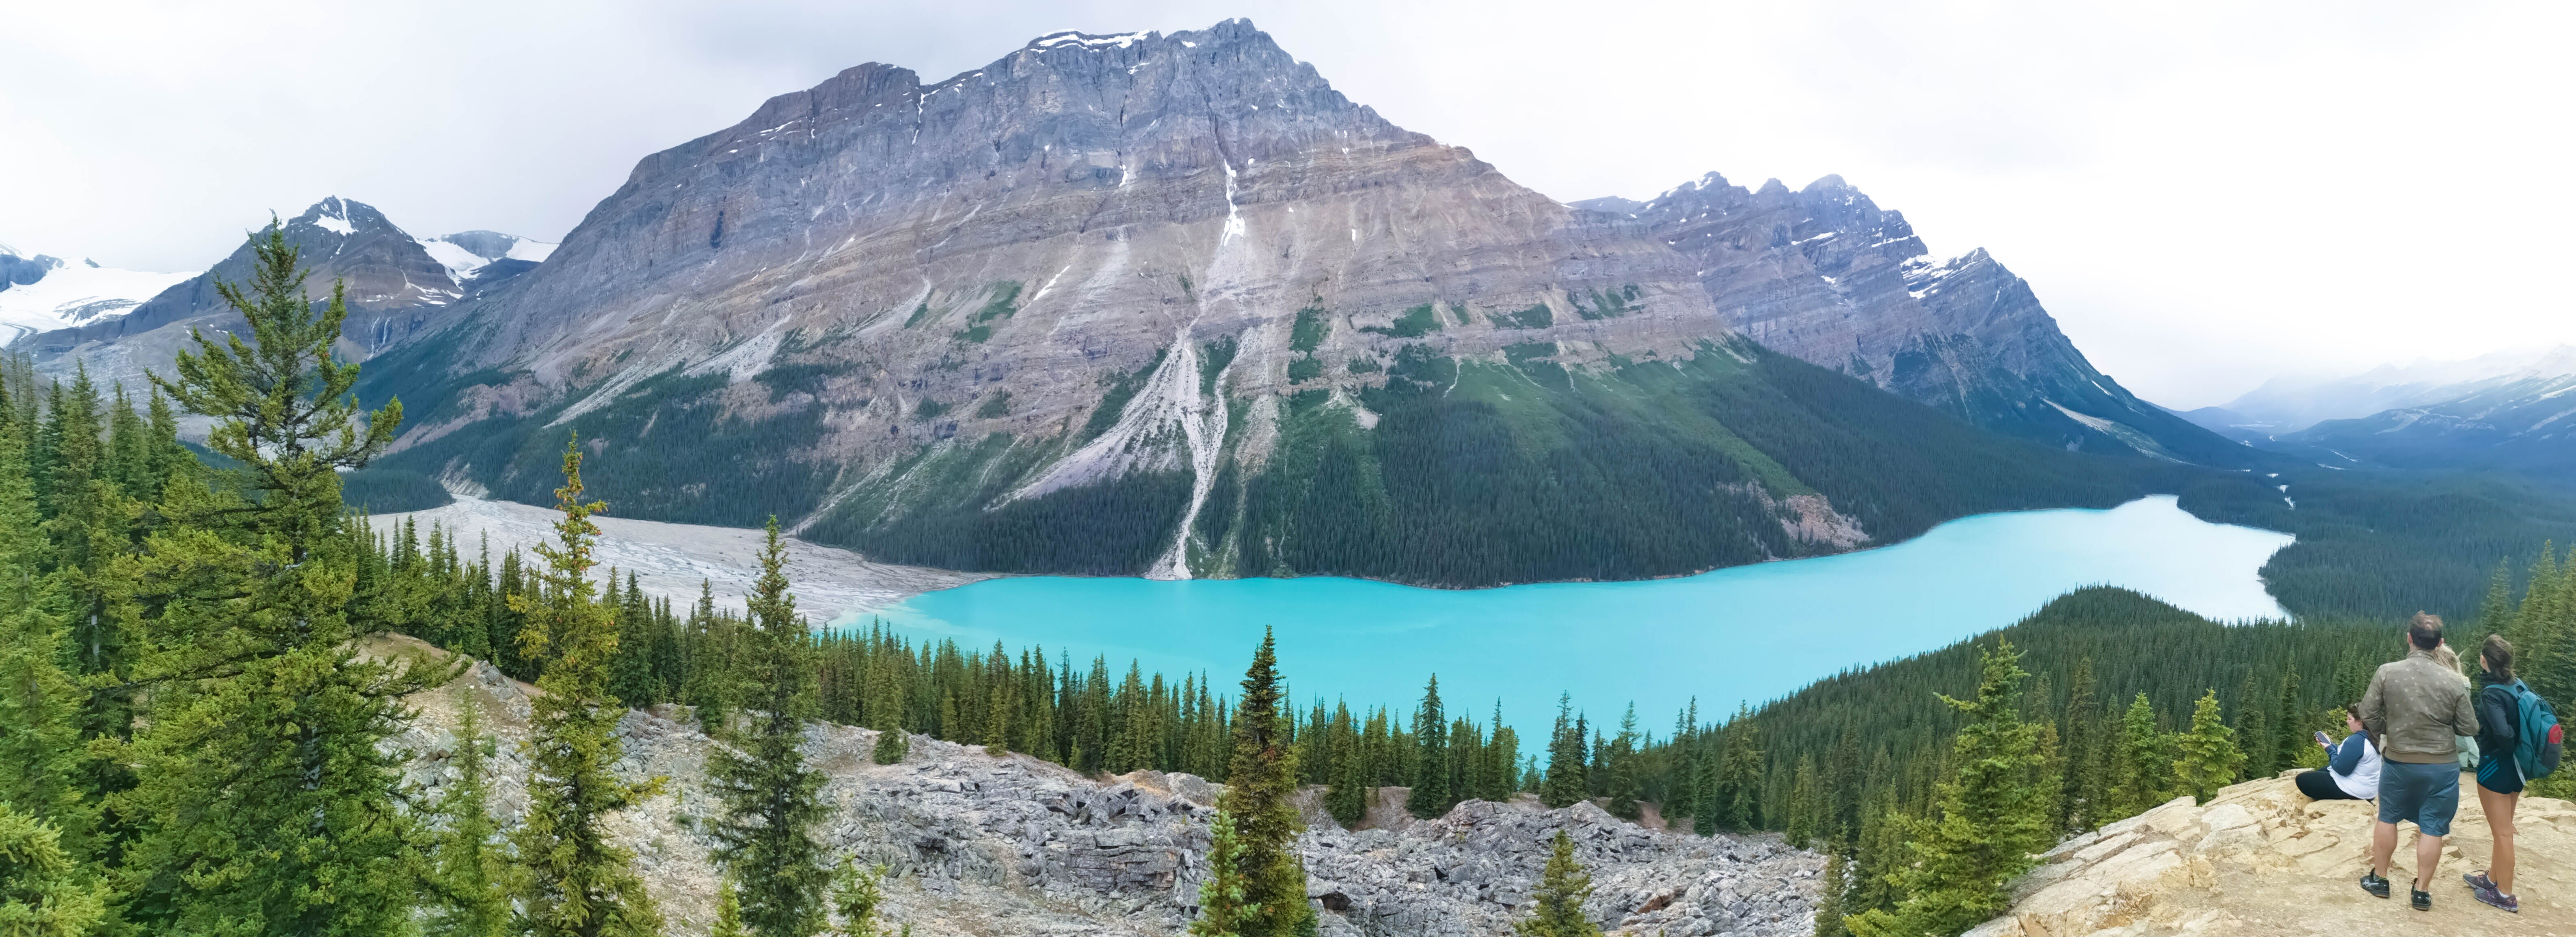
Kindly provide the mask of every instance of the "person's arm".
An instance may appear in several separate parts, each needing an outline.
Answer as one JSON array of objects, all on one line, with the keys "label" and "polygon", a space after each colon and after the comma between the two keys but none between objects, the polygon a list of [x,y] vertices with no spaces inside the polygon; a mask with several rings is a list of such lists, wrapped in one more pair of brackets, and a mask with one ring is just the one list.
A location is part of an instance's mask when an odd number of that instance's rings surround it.
[{"label": "person's arm", "polygon": [[2355,771],[2363,759],[2364,748],[2368,743],[2366,736],[2362,733],[2354,733],[2334,748],[2328,766],[2335,775],[2348,776]]},{"label": "person's arm", "polygon": [[2510,690],[2503,687],[2490,686],[2481,689],[2477,697],[2477,715],[2481,730],[2477,736],[2481,754],[2501,757],[2510,753],[2516,744],[2514,721],[2517,714],[2512,711],[2513,699]]},{"label": "person's arm", "polygon": [[2385,669],[2374,671],[2360,705],[2359,715],[2365,731],[2374,743],[2385,749],[2386,720],[2384,711],[2383,682],[2385,674]]},{"label": "person's arm", "polygon": [[2475,737],[2480,734],[2480,723],[2474,700],[2474,694],[2464,692],[2457,697],[2452,716],[2453,722],[2453,730],[2456,735]]}]

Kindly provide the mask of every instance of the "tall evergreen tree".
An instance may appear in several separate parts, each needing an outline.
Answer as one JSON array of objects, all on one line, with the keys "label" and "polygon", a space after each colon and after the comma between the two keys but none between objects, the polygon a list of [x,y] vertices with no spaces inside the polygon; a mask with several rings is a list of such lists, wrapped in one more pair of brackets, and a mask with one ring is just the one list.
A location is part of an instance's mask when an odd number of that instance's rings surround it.
[{"label": "tall evergreen tree", "polygon": [[489,810],[490,761],[495,742],[482,731],[480,709],[471,690],[463,694],[454,755],[458,778],[444,789],[432,810],[439,823],[432,844],[429,869],[425,879],[426,933],[432,937],[505,937],[510,934],[509,863],[496,839],[497,825]]},{"label": "tall evergreen tree", "polygon": [[1936,815],[1913,832],[1913,863],[1896,871],[1895,884],[1904,896],[1891,911],[1873,910],[1846,921],[1858,937],[1907,937],[1957,934],[2009,907],[2006,883],[2032,865],[2031,857],[2052,839],[2049,820],[2051,791],[2043,774],[2038,726],[2019,718],[2021,684],[2026,675],[2010,642],[2000,642],[1983,657],[1976,696],[1968,700],[1939,697],[1968,720],[1953,743],[1954,779],[1941,784]]},{"label": "tall evergreen tree", "polygon": [[1829,851],[1814,910],[1814,922],[1813,937],[1849,937],[1849,932],[1844,923],[1844,906],[1849,888],[1848,863],[1843,851]]},{"label": "tall evergreen tree", "polygon": [[806,623],[797,613],[785,571],[786,555],[775,517],[767,524],[765,544],[758,557],[762,571],[746,604],[752,622],[742,674],[752,693],[749,729],[715,749],[709,760],[709,785],[723,804],[723,814],[710,830],[717,844],[713,854],[740,885],[743,922],[756,937],[812,937],[825,923],[824,893],[829,877],[822,846],[812,832],[828,812],[818,796],[825,777],[806,763],[801,747],[804,725],[814,710],[815,678]]},{"label": "tall evergreen tree", "polygon": [[1566,807],[1589,797],[1585,768],[1586,757],[1583,730],[1571,709],[1570,694],[1560,694],[1560,709],[1551,733],[1545,778],[1540,789],[1541,803],[1552,809]]},{"label": "tall evergreen tree", "polygon": [[1413,728],[1418,753],[1415,773],[1407,801],[1407,811],[1417,818],[1429,819],[1444,815],[1457,799],[1450,795],[1450,760],[1449,725],[1438,691],[1437,679],[1435,674],[1427,684],[1424,696],[1415,714]]},{"label": "tall evergreen tree", "polygon": [[524,654],[544,662],[533,707],[528,813],[516,839],[523,869],[518,897],[522,931],[534,937],[646,937],[660,930],[661,917],[632,869],[629,852],[608,841],[606,816],[636,805],[659,790],[661,778],[635,785],[618,780],[609,770],[620,755],[614,728],[624,712],[607,690],[619,635],[613,616],[595,597],[589,575],[598,528],[589,518],[606,505],[583,500],[578,440],[567,445],[563,461],[565,485],[555,491],[563,517],[555,525],[559,546],[539,545],[533,549],[546,564],[534,595],[512,597],[512,608],[527,617],[519,638]]},{"label": "tall evergreen tree", "polygon": [[1584,914],[1583,905],[1594,891],[1590,878],[1574,854],[1575,845],[1563,829],[1558,829],[1551,843],[1550,858],[1543,868],[1539,885],[1532,895],[1534,908],[1531,917],[1515,923],[1514,932],[1522,937],[1600,937],[1599,926]]},{"label": "tall evergreen tree", "polygon": [[1217,805],[1236,838],[1235,857],[1241,880],[1240,896],[1218,905],[1202,905],[1201,914],[1224,923],[1234,937],[1311,937],[1317,927],[1314,912],[1306,896],[1306,872],[1292,846],[1301,824],[1290,798],[1295,792],[1296,773],[1276,664],[1274,639],[1267,629],[1241,684],[1233,725],[1233,747],[1227,786]]},{"label": "tall evergreen tree", "polygon": [[2218,789],[2236,781],[2248,757],[2237,748],[2233,731],[2222,722],[2216,692],[2212,690],[2206,693],[2196,705],[2190,730],[2175,741],[2180,751],[2173,764],[2173,776],[2181,793],[2188,793],[2203,801],[2213,797]]},{"label": "tall evergreen tree", "polygon": [[148,718],[129,747],[101,738],[116,763],[135,765],[136,787],[113,795],[110,808],[144,831],[123,858],[138,925],[167,932],[384,935],[407,925],[414,897],[407,871],[413,819],[397,808],[398,756],[384,743],[403,726],[400,698],[445,677],[444,671],[361,655],[349,610],[358,544],[345,529],[339,472],[362,467],[391,441],[402,416],[398,400],[367,413],[352,394],[360,368],[332,358],[347,308],[339,283],[317,313],[305,292],[306,271],[274,222],[254,246],[250,284],[217,283],[217,293],[244,321],[249,336],[192,334],[193,348],[176,354],[173,379],[152,378],[181,408],[214,420],[206,447],[242,466],[225,492],[200,491],[162,504],[173,523],[151,534],[140,554],[121,557],[111,575],[117,636],[144,635],[149,647],[132,667],[131,683],[151,686]]},{"label": "tall evergreen tree", "polygon": [[1639,800],[1642,782],[1640,767],[1637,763],[1639,738],[1634,705],[1630,703],[1623,718],[1619,733],[1608,746],[1608,775],[1604,792],[1609,800],[1608,810],[1615,816],[1633,821],[1643,816]]},{"label": "tall evergreen tree", "polygon": [[2122,718],[2121,734],[2112,764],[2109,808],[2097,819],[2105,822],[2134,815],[2163,801],[2168,795],[2171,761],[2167,751],[2168,746],[2146,694],[2141,692],[2134,699]]},{"label": "tall evergreen tree", "polygon": [[[0,420],[0,801],[52,827],[74,857],[87,858],[96,805],[86,795],[80,748],[80,708],[85,696],[60,663],[69,653],[55,581],[44,574],[48,545],[41,533],[18,422]],[[0,398],[0,413],[8,412],[4,398]]]},{"label": "tall evergreen tree", "polygon": [[2067,699],[2063,710],[2062,751],[2065,766],[2056,802],[2055,825],[2060,831],[2071,832],[2092,828],[2101,796],[2100,759],[2097,749],[2100,730],[2100,706],[2092,659],[2088,656],[2079,659],[2069,683]]},{"label": "tall evergreen tree", "polygon": [[107,905],[110,889],[61,846],[58,831],[40,819],[0,801],[0,931],[15,937],[80,937],[103,932],[109,921]]}]

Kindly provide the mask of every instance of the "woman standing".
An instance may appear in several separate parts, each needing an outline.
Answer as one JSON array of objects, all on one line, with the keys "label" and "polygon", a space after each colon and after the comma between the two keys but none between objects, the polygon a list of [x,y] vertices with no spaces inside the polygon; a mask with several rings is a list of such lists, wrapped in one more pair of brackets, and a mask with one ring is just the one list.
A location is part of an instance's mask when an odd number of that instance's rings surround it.
[{"label": "woman standing", "polygon": [[2489,635],[2480,650],[2481,686],[2475,701],[2479,723],[2476,786],[2481,808],[2491,829],[2493,846],[2489,870],[2464,876],[2478,901],[2518,914],[2518,900],[2513,893],[2515,861],[2513,817],[2525,784],[2514,756],[2519,737],[2519,692],[2529,692],[2513,674],[2513,648],[2501,635]]}]

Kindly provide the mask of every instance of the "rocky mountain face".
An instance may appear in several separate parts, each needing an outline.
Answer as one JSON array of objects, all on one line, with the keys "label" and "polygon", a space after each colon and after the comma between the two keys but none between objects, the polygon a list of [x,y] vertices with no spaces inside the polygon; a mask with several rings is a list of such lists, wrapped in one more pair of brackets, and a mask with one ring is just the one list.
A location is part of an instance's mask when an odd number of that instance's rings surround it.
[{"label": "rocky mountain face", "polygon": [[[430,314],[468,295],[458,281],[416,241],[370,205],[331,196],[283,223],[283,234],[311,271],[304,291],[317,302],[329,298],[334,281],[345,281],[349,311],[342,353],[360,359],[405,338],[432,321]],[[145,369],[165,369],[173,354],[188,345],[189,330],[222,331],[238,327],[241,320],[217,296],[216,282],[247,283],[251,272],[252,250],[248,241],[203,274],[187,277],[120,316],[29,336],[11,347],[32,355],[42,371],[67,375],[76,364],[85,365],[96,378],[141,387]]]},{"label": "rocky mountain face", "polygon": [[[1179,935],[1195,914],[1219,786],[1189,775],[1146,773],[1095,779],[1047,762],[914,736],[903,763],[877,766],[870,758],[876,731],[818,724],[806,735],[807,758],[827,774],[821,795],[830,812],[818,835],[831,855],[890,866],[889,917],[923,935],[1002,934]],[[1322,934],[1344,937],[1442,937],[1506,933],[1528,906],[1555,830],[1568,831],[1597,886],[1585,912],[1604,926],[1640,933],[1790,937],[1809,933],[1822,857],[1765,838],[1703,837],[1645,829],[1587,804],[1549,812],[1526,800],[1510,804],[1465,802],[1440,819],[1349,831],[1314,808],[1299,844]],[[612,819],[611,837],[636,855],[636,866],[675,935],[708,933],[721,877],[711,862],[705,760],[714,744],[679,712],[631,712],[620,725],[621,776],[668,778],[664,792]],[[417,714],[395,745],[411,754],[407,779],[432,794],[453,780],[458,708],[470,698],[499,740],[493,810],[506,829],[524,818],[529,693],[486,664],[410,701]],[[375,653],[428,652],[417,641],[380,638]]]},{"label": "rocky mountain face", "polygon": [[1934,258],[1899,211],[1883,209],[1839,176],[1825,176],[1794,192],[1775,179],[1749,190],[1713,173],[1642,202],[1608,197],[1573,204],[1642,224],[1667,246],[1691,259],[1695,277],[1730,325],[1767,347],[1848,374],[1999,432],[2077,449],[2118,452],[2228,467],[2246,464],[2245,452],[2135,396],[2099,370],[2062,334],[2031,288],[1982,249],[1944,260]]},{"label": "rocky mountain face", "polygon": [[[401,394],[414,418],[392,462],[517,500],[544,501],[568,433],[595,452],[593,486],[630,515],[737,525],[778,514],[804,535],[894,561],[954,568],[1200,576],[1332,572],[1451,584],[1665,574],[1889,541],[1972,510],[2114,501],[2144,490],[2128,470],[2066,461],[2061,448],[2127,449],[2046,435],[2047,450],[2000,441],[1760,348],[1720,313],[1701,261],[1637,222],[1564,205],[1514,183],[1464,150],[1400,128],[1345,97],[1243,20],[1198,32],[1045,36],[983,68],[933,83],[895,65],[863,64],[808,90],[774,98],[740,124],[645,158],[540,267],[424,316],[434,323],[370,363],[366,394]],[[2037,417],[2119,438],[2130,424],[2030,407]],[[2072,386],[2046,385],[2069,413],[2108,409]],[[1955,286],[2009,280],[1970,261],[1943,274]],[[2136,448],[2192,457],[2147,435]]]},{"label": "rocky mountain face", "polygon": [[123,315],[154,295],[195,274],[136,271],[104,267],[92,260],[68,260],[0,244],[0,346],[35,333],[95,322]]}]

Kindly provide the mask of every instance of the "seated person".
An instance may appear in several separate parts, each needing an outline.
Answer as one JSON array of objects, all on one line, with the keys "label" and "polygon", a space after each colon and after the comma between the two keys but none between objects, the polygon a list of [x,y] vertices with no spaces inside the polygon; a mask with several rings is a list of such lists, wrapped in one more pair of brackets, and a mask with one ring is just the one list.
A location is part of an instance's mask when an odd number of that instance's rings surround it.
[{"label": "seated person", "polygon": [[2369,800],[2376,799],[2382,758],[2364,731],[2355,705],[2347,707],[2347,727],[2350,733],[2339,745],[2324,742],[2324,733],[2318,733],[2319,744],[2328,750],[2328,767],[2303,772],[2295,777],[2296,788],[2313,800]]}]

